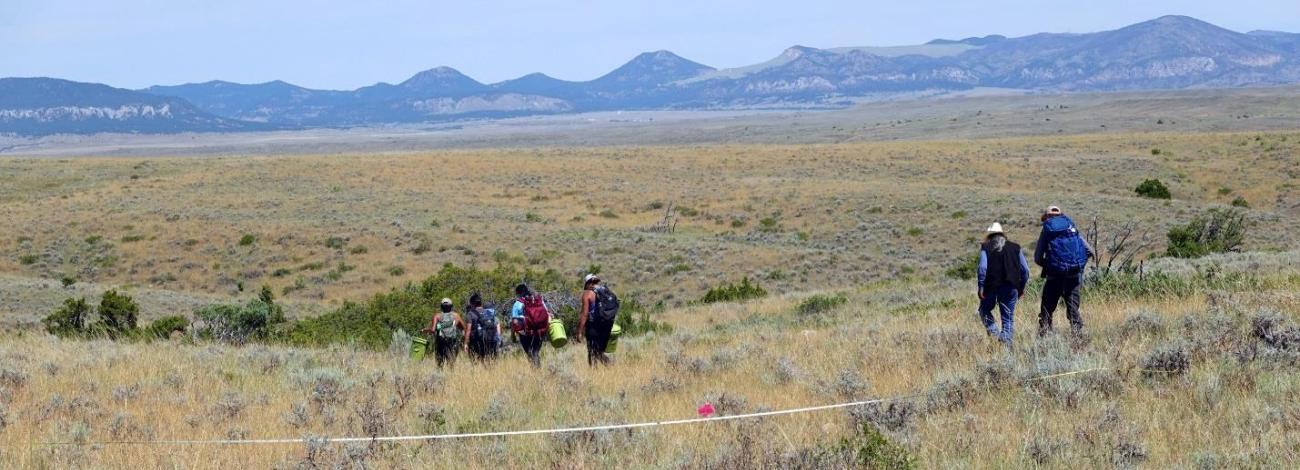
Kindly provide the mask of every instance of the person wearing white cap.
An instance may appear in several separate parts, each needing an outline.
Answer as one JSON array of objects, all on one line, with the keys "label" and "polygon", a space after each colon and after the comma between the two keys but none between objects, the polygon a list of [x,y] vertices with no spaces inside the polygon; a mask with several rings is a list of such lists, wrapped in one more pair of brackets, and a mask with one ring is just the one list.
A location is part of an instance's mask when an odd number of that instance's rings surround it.
[{"label": "person wearing white cap", "polygon": [[[1019,298],[1023,296],[1025,287],[1029,278],[1029,266],[1019,245],[1008,240],[1000,223],[994,222],[986,231],[985,241],[981,246],[977,271],[977,280],[979,303],[978,312],[982,323],[989,335],[1008,345],[1012,343],[1014,331],[1014,311]],[[1000,329],[995,322],[991,311],[995,306],[999,309],[1001,324]]]},{"label": "person wearing white cap", "polygon": [[1053,313],[1062,299],[1066,305],[1066,314],[1073,336],[1082,335],[1083,323],[1080,312],[1081,290],[1084,270],[1089,260],[1095,256],[1092,248],[1081,235],[1072,220],[1058,207],[1053,205],[1045,209],[1041,217],[1042,229],[1035,247],[1034,260],[1042,269],[1042,275],[1046,280],[1043,286],[1039,317],[1039,336],[1052,332]]},{"label": "person wearing white cap", "polygon": [[581,342],[585,339],[587,348],[589,366],[608,365],[611,361],[606,352],[616,317],[619,303],[617,298],[609,288],[601,284],[601,280],[595,273],[584,275],[584,289],[581,295],[581,304],[579,312],[579,325],[576,339]]},{"label": "person wearing white cap", "polygon": [[434,339],[437,365],[440,369],[445,365],[453,365],[459,351],[468,348],[469,331],[459,314],[453,311],[453,302],[448,298],[443,298],[440,302],[439,307],[440,311],[433,315],[430,326],[420,331],[427,334],[434,334]]}]

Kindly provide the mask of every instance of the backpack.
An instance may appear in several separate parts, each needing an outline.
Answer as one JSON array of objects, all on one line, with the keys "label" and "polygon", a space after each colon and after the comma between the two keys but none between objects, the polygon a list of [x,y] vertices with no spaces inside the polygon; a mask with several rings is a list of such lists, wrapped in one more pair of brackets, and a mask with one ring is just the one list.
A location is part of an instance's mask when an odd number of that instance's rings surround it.
[{"label": "backpack", "polygon": [[482,339],[489,342],[495,342],[497,331],[498,320],[494,309],[479,308],[474,314],[474,316],[471,320],[472,337]]},{"label": "backpack", "polygon": [[524,316],[524,329],[530,332],[544,332],[549,330],[550,314],[540,294],[524,297],[519,299],[523,306]]},{"label": "backpack", "polygon": [[1052,273],[1059,274],[1069,274],[1079,272],[1086,267],[1088,260],[1088,253],[1083,240],[1073,222],[1068,216],[1060,215],[1049,219],[1043,223],[1042,236],[1046,241],[1045,269]]},{"label": "backpack", "polygon": [[595,288],[595,302],[590,313],[591,318],[602,323],[611,323],[615,321],[620,305],[620,301],[612,290],[602,284]]},{"label": "backpack", "polygon": [[449,312],[447,313],[439,313],[435,323],[435,331],[439,339],[446,340],[457,340],[461,337],[457,330],[454,313]]}]

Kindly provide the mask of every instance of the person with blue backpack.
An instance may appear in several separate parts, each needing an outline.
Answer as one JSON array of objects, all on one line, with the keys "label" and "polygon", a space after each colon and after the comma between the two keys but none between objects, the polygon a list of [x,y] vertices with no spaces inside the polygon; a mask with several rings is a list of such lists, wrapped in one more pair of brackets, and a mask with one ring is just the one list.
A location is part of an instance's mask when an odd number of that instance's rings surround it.
[{"label": "person with blue backpack", "polygon": [[469,350],[471,358],[481,362],[496,358],[500,347],[501,330],[496,311],[490,308],[485,308],[480,294],[476,292],[471,295],[468,303],[469,307],[466,312],[465,321],[469,329]]},{"label": "person with blue backpack", "polygon": [[1034,254],[1035,263],[1042,268],[1042,276],[1047,279],[1043,288],[1039,321],[1039,335],[1045,335],[1053,331],[1053,314],[1063,298],[1066,305],[1066,314],[1073,335],[1082,335],[1083,323],[1079,310],[1084,270],[1090,258],[1094,257],[1093,249],[1079,232],[1073,221],[1056,206],[1049,206],[1042,215],[1042,230]]},{"label": "person with blue backpack", "polygon": [[[989,335],[996,338],[1005,345],[1011,346],[1014,330],[1014,313],[1017,301],[1022,297],[1030,275],[1029,266],[1019,245],[1008,240],[1000,223],[995,222],[986,231],[985,241],[981,246],[977,271],[977,280],[979,303],[978,312],[981,320]],[[992,311],[995,306],[1000,310],[1001,328],[994,322]]]}]

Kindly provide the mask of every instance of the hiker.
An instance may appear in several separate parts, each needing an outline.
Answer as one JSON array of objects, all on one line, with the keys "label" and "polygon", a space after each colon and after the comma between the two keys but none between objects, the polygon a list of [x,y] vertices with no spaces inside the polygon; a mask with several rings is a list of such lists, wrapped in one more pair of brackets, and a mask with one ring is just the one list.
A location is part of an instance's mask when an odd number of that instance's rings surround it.
[{"label": "hiker", "polygon": [[1043,288],[1039,321],[1039,335],[1045,335],[1053,331],[1053,315],[1061,299],[1065,299],[1066,313],[1073,335],[1078,336],[1082,334],[1083,323],[1079,310],[1083,273],[1089,259],[1094,257],[1093,249],[1081,235],[1071,219],[1056,206],[1049,206],[1041,216],[1042,230],[1037,241],[1034,255],[1035,263],[1042,268],[1042,276],[1047,279]]},{"label": "hiker", "polygon": [[421,331],[434,336],[435,349],[437,365],[440,369],[445,365],[453,365],[456,356],[461,349],[467,349],[469,336],[468,329],[459,314],[453,311],[453,302],[448,298],[443,298],[440,303],[440,311],[433,316],[430,326]]},{"label": "hiker", "polygon": [[511,329],[534,368],[540,368],[540,352],[549,331],[549,323],[551,319],[550,310],[541,296],[535,293],[525,284],[521,283],[516,287],[515,292],[517,299],[514,303],[511,310]]},{"label": "hiker", "polygon": [[[1014,331],[1014,312],[1018,299],[1022,297],[1030,275],[1028,264],[1019,245],[1008,240],[1000,223],[995,222],[986,231],[985,242],[981,245],[977,274],[978,296],[980,300],[978,310],[982,323],[990,336],[1007,345],[1011,345]],[[995,306],[999,309],[1001,324],[1000,330],[994,320],[992,311]]]},{"label": "hiker", "polygon": [[576,339],[580,342],[586,340],[587,352],[589,366],[594,366],[598,364],[607,365],[611,362],[606,352],[611,333],[616,319],[619,303],[616,295],[606,286],[602,285],[599,277],[594,274],[587,274],[584,278],[584,289],[581,295],[581,304],[578,329]]},{"label": "hiker", "polygon": [[470,331],[469,342],[469,351],[472,359],[483,361],[496,358],[500,347],[501,329],[494,309],[483,307],[481,295],[476,292],[471,295],[465,319]]}]

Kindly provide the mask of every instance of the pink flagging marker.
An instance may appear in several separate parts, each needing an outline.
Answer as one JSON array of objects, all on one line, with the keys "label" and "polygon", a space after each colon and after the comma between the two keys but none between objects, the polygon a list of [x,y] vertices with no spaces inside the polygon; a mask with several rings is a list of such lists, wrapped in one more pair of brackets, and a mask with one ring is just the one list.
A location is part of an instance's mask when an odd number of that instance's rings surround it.
[{"label": "pink flagging marker", "polygon": [[702,417],[708,418],[715,412],[715,408],[711,403],[707,402],[698,408],[697,413]]}]

